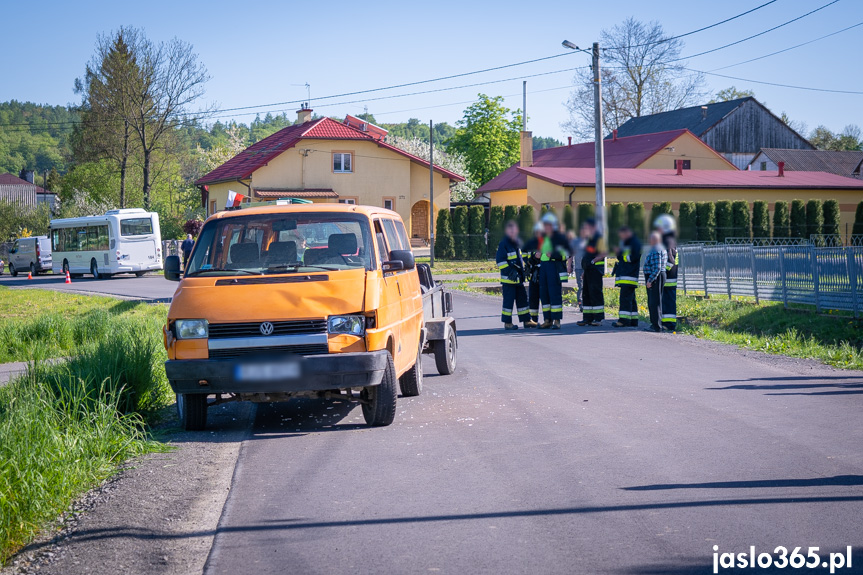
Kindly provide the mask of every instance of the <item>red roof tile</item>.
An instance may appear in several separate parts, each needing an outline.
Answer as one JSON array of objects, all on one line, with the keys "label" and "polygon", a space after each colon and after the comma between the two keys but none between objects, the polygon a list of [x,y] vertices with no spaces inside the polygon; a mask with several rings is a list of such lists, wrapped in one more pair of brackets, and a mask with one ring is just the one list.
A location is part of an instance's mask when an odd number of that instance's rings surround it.
[{"label": "red roof tile", "polygon": [[[660,151],[689,130],[683,129],[619,138],[615,140],[604,139],[605,164],[607,168],[635,168]],[[571,145],[533,151],[533,167],[593,168],[595,164],[595,146],[594,142]],[[526,189],[526,176],[518,170],[517,163],[476,190],[480,193],[518,189]]]},{"label": "red roof tile", "polygon": [[[280,154],[296,145],[301,139],[354,140],[366,140],[374,142],[379,146],[393,151],[408,158],[412,161],[428,167],[428,162],[407,152],[378,140],[372,135],[326,117],[314,121],[287,127],[254,144],[196,181],[197,185],[226,181],[233,181],[250,177],[254,171],[265,165]],[[464,177],[439,167],[435,166],[436,171],[455,181],[464,181]]]},{"label": "red roof tile", "polygon": [[[606,169],[606,186],[610,187],[715,188],[788,188],[821,189],[863,189],[863,181],[822,172],[805,172],[801,171],[785,172],[784,177],[778,177],[778,172],[759,171],[705,170],[684,170],[683,175],[677,175],[676,170],[642,169],[613,169]],[[553,168],[532,167],[517,169],[523,173],[562,186],[595,186],[595,168]]]}]

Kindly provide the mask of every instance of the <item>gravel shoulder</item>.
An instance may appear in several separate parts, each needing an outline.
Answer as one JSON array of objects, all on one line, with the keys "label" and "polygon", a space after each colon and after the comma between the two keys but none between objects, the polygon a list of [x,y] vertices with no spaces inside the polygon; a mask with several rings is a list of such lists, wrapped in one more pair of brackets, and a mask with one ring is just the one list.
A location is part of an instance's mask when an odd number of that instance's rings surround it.
[{"label": "gravel shoulder", "polygon": [[196,433],[167,429],[161,438],[174,448],[171,452],[151,454],[129,462],[118,475],[78,499],[67,513],[45,531],[42,536],[19,553],[0,575],[72,575],[115,573],[182,575],[202,573],[231,483],[241,443],[248,433],[255,405],[243,403],[231,403],[210,410],[211,424],[208,431]]}]

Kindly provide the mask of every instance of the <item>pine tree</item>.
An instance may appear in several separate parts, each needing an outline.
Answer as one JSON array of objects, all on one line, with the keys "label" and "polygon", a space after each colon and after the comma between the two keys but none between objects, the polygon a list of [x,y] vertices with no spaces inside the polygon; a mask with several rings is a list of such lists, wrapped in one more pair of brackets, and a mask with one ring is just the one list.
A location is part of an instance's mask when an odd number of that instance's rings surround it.
[{"label": "pine tree", "polygon": [[824,215],[821,201],[817,199],[810,199],[806,205],[806,228],[807,238],[813,235],[820,235],[822,232],[824,221]]},{"label": "pine tree", "polygon": [[518,215],[518,220],[521,238],[525,240],[533,235],[533,228],[535,221],[534,208],[530,205],[524,205],[520,207]]},{"label": "pine tree", "polygon": [[753,238],[770,238],[770,230],[769,211],[768,202],[759,200],[753,203],[752,228],[752,234]]},{"label": "pine tree", "polygon": [[643,203],[639,202],[629,202],[626,207],[626,217],[627,225],[632,229],[635,236],[642,240],[646,239],[645,212]]},{"label": "pine tree", "polygon": [[483,206],[478,205],[474,205],[469,208],[468,223],[468,230],[469,234],[468,245],[468,259],[487,259],[485,231],[485,211]]},{"label": "pine tree", "polygon": [[454,244],[455,259],[462,260],[467,259],[468,253],[468,208],[465,206],[458,206],[453,210],[452,217],[452,224]]},{"label": "pine tree", "polygon": [[573,208],[569,203],[564,206],[562,219],[564,230],[575,230],[575,217]]},{"label": "pine tree", "polygon": [[751,238],[751,218],[749,204],[747,200],[737,200],[732,203],[732,223],[735,237],[739,237],[749,239]]},{"label": "pine tree", "polygon": [[504,236],[505,214],[503,206],[491,206],[489,213],[489,225],[488,248],[489,253],[496,250],[498,245]]},{"label": "pine tree", "polygon": [[518,221],[519,215],[519,206],[513,205],[508,205],[504,207],[504,223],[508,221]]},{"label": "pine tree", "polygon": [[616,202],[609,204],[608,220],[609,232],[607,235],[609,246],[613,248],[618,246],[619,240],[617,232],[625,223],[625,209],[623,203]]},{"label": "pine tree", "polygon": [[787,201],[780,200],[780,201],[775,202],[773,220],[773,238],[786,238],[791,236],[790,228],[789,207]]},{"label": "pine tree", "polygon": [[715,206],[716,226],[716,240],[720,243],[724,243],[727,237],[732,237],[734,233],[732,210],[732,203],[728,200],[721,200],[716,202]]},{"label": "pine tree", "polygon": [[701,242],[711,242],[716,240],[716,225],[715,204],[712,202],[698,202],[696,205],[696,214],[697,240]]},{"label": "pine tree", "polygon": [[807,234],[806,219],[806,205],[804,201],[799,199],[796,199],[792,201],[790,213],[789,237],[796,238],[808,238]]},{"label": "pine tree", "polygon": [[673,211],[671,202],[664,201],[662,202],[654,203],[651,208],[650,223],[651,227],[653,227],[654,223],[659,215],[664,214],[668,214],[673,216]]},{"label": "pine tree", "polygon": [[680,202],[679,213],[679,238],[681,242],[694,241],[697,239],[697,221],[696,206],[695,202],[688,201]]},{"label": "pine tree", "polygon": [[446,209],[440,209],[436,221],[435,256],[444,260],[450,260],[454,259],[454,246],[451,223],[450,210]]},{"label": "pine tree", "polygon": [[[855,214],[855,219],[854,224],[852,230],[852,235],[863,236],[863,201],[858,203]],[[863,237],[861,237],[859,241],[863,241]]]},{"label": "pine tree", "polygon": [[838,201],[834,199],[824,201],[823,206],[823,233],[832,236],[836,239],[839,239],[840,235],[840,207]]},{"label": "pine tree", "polygon": [[579,203],[577,209],[577,218],[579,229],[588,218],[593,218],[595,213],[595,208],[594,204],[590,203]]}]

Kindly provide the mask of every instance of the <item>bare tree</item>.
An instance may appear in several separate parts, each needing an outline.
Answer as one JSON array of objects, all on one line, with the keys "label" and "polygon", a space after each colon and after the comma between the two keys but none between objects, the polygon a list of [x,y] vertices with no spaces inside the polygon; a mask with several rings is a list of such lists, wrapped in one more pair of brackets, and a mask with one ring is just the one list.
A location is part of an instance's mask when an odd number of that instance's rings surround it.
[{"label": "bare tree", "polygon": [[[703,74],[688,71],[680,58],[684,43],[679,39],[673,39],[666,35],[658,22],[645,23],[629,17],[621,24],[602,32],[600,41],[604,118],[604,131],[609,132],[631,118],[670,110],[695,104],[705,96]],[[593,76],[589,68],[577,71],[574,81],[575,88],[566,102],[570,119],[561,126],[583,140],[593,139],[594,130]]]}]

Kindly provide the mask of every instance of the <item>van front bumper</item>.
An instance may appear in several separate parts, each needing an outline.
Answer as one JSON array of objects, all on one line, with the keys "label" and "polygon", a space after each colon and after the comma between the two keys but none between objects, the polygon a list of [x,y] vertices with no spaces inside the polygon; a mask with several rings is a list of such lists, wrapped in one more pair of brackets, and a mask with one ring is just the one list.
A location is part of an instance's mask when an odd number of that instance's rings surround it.
[{"label": "van front bumper", "polygon": [[[165,363],[166,373],[174,393],[286,393],[374,386],[380,384],[387,365],[388,351],[379,351],[272,358],[171,360]],[[297,375],[285,378],[247,379],[239,377],[241,369],[257,365],[290,365],[292,361],[299,364]]]}]

